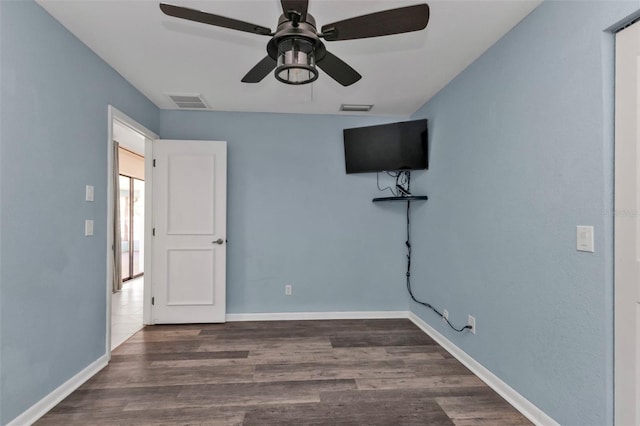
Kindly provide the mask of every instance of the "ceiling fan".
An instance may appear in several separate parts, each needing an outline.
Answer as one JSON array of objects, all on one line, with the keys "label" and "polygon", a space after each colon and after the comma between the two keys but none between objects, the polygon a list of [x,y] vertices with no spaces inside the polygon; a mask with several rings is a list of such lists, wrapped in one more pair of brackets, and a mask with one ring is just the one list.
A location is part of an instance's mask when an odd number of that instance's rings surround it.
[{"label": "ceiling fan", "polygon": [[166,15],[197,22],[272,37],[267,44],[267,55],[244,76],[241,81],[247,83],[259,83],[275,68],[275,78],[284,83],[296,85],[311,83],[319,77],[316,65],[343,86],[349,86],[360,80],[361,75],[346,63],[326,50],[322,38],[326,41],[335,41],[368,38],[417,31],[425,28],[429,19],[429,5],[421,4],[368,14],[321,26],[321,31],[317,32],[315,19],[308,12],[308,0],[281,0],[283,14],[279,17],[277,29],[274,33],[268,28],[250,23],[180,6],[160,3],[160,8]]}]

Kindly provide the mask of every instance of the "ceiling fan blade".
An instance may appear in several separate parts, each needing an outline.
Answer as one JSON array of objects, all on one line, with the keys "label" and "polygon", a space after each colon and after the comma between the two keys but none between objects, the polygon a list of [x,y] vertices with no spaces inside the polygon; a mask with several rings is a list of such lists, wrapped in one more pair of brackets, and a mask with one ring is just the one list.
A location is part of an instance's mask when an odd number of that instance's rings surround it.
[{"label": "ceiling fan blade", "polygon": [[328,41],[334,41],[366,38],[396,34],[417,31],[425,28],[429,20],[429,6],[426,4],[419,4],[365,15],[344,20],[322,26],[321,31],[324,37]]},{"label": "ceiling fan blade", "polygon": [[305,23],[308,7],[308,0],[281,0],[283,11],[285,16],[289,17],[291,11],[297,12],[300,16],[300,21]]},{"label": "ceiling fan blade", "polygon": [[275,60],[268,55],[257,64],[243,77],[241,81],[245,83],[257,83],[263,80],[269,73],[275,69],[277,64]]},{"label": "ceiling fan blade", "polygon": [[261,35],[272,35],[271,30],[268,28],[242,21],[184,7],[172,5],[164,3],[160,3],[160,8],[166,15],[170,16],[207,24]]},{"label": "ceiling fan blade", "polygon": [[317,66],[325,72],[332,78],[342,85],[347,86],[354,84],[361,79],[361,75],[347,64],[336,56],[327,51],[322,59],[317,62]]}]

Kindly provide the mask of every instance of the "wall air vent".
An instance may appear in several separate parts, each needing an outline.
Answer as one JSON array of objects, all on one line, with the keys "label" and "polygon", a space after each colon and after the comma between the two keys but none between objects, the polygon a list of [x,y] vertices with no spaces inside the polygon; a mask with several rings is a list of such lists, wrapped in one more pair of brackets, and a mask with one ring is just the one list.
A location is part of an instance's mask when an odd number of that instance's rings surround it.
[{"label": "wall air vent", "polygon": [[370,111],[373,107],[373,105],[371,104],[342,104],[340,107],[340,111],[349,112],[366,112]]},{"label": "wall air vent", "polygon": [[208,108],[203,99],[198,95],[173,95],[169,94],[168,96],[176,105],[180,109],[206,109]]}]

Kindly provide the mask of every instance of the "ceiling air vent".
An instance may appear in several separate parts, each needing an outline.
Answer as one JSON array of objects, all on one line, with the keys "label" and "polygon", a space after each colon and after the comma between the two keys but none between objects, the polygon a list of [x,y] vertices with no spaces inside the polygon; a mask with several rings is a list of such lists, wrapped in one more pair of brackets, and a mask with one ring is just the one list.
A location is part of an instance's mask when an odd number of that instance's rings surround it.
[{"label": "ceiling air vent", "polygon": [[340,107],[340,111],[349,112],[367,112],[371,110],[373,106],[372,104],[342,104]]},{"label": "ceiling air vent", "polygon": [[207,109],[207,106],[202,98],[198,95],[168,95],[169,98],[176,104],[179,109]]}]

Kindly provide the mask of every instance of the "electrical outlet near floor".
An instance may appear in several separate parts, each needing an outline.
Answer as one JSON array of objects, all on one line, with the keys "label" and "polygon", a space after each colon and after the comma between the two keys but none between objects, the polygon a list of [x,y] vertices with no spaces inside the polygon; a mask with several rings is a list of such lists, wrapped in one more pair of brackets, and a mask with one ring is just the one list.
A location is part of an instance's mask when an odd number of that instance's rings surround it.
[{"label": "electrical outlet near floor", "polygon": [[290,284],[286,284],[285,287],[285,295],[289,296],[292,295],[292,285]]},{"label": "electrical outlet near floor", "polygon": [[467,325],[471,326],[470,331],[471,333],[476,334],[476,320],[474,316],[468,315],[468,321]]},{"label": "electrical outlet near floor", "polygon": [[443,317],[442,315],[443,321],[447,322],[446,321],[448,320],[449,316],[448,310],[446,309],[444,309],[443,312]]}]

